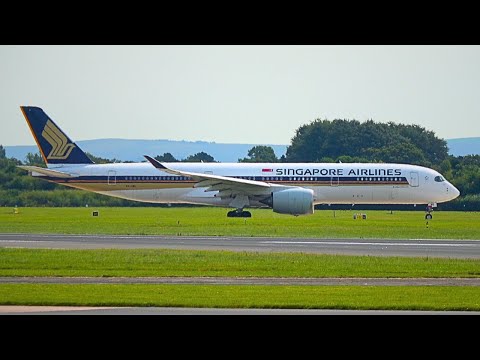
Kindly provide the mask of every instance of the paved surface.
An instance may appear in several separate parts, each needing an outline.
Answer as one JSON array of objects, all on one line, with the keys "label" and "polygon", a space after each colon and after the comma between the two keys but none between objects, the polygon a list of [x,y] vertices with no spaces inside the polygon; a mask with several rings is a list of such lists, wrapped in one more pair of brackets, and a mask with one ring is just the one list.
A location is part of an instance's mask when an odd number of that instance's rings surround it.
[{"label": "paved surface", "polygon": [[[152,236],[59,235],[37,234],[0,234],[0,247],[90,249],[105,248],[161,248],[184,249],[277,252],[294,252],[363,255],[388,256],[443,257],[460,258],[480,258],[480,240],[423,240],[353,239],[267,238]],[[11,314],[53,314],[111,315],[336,315],[480,315],[480,312],[442,311],[382,311],[280,309],[229,309],[126,307],[119,308],[0,306],[0,315]],[[21,277],[11,278],[0,278],[0,283],[140,283],[159,284],[163,283],[178,284],[256,284],[279,285],[391,285],[480,286],[480,279],[336,279],[328,278],[324,279],[240,278],[56,278],[52,277],[46,278]]]},{"label": "paved surface", "polygon": [[406,240],[372,239],[365,240],[357,239],[323,239],[301,238],[229,237],[196,237],[174,236],[135,236],[113,235],[82,235],[28,234],[0,234],[0,247],[51,248],[84,249],[111,248],[157,248],[240,251],[291,252],[386,256],[442,257],[461,258],[480,258],[480,240]]},{"label": "paved surface", "polygon": [[183,284],[206,285],[306,285],[319,286],[344,285],[367,286],[480,286],[480,278],[239,278],[217,277],[113,277],[109,278],[97,277],[0,277],[0,284],[4,283],[17,284],[25,283],[48,284]]},{"label": "paved surface", "polygon": [[480,312],[456,311],[397,311],[375,310],[339,310],[317,309],[224,309],[200,308],[172,308],[150,307],[95,308],[77,307],[60,307],[38,306],[0,306],[0,315],[480,315]]}]

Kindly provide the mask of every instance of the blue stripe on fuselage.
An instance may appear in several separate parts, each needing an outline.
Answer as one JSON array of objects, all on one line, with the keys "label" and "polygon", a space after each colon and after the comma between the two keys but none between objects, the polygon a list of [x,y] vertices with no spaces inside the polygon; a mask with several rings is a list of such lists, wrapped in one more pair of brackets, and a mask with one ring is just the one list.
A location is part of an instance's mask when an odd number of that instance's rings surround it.
[{"label": "blue stripe on fuselage", "polygon": [[[266,182],[279,183],[286,182],[290,183],[293,182],[300,183],[304,182],[313,183],[326,183],[335,182],[349,184],[381,184],[385,185],[392,184],[408,184],[406,177],[328,177],[288,176],[279,177],[253,176],[233,176],[234,179],[243,179]],[[47,176],[38,176],[45,180],[59,182],[57,183],[93,182],[102,183],[115,178],[116,183],[196,183],[191,178],[184,176],[114,176],[82,176],[71,178],[62,178]]]}]

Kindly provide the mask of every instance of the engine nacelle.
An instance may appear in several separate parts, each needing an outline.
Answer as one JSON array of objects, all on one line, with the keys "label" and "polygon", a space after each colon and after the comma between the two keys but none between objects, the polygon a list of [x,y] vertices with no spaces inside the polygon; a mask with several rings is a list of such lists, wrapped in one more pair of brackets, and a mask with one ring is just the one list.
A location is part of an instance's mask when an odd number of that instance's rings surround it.
[{"label": "engine nacelle", "polygon": [[314,214],[314,207],[313,203],[314,199],[314,194],[313,190],[302,188],[297,188],[293,189],[288,189],[275,192],[272,193],[272,207],[274,212],[285,214],[299,215]]}]

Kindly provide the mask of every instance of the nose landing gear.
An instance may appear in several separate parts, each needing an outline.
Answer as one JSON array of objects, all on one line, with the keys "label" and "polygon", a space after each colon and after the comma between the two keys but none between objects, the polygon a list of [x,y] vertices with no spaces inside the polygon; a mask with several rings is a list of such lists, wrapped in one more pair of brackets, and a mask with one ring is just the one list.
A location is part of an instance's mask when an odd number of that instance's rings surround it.
[{"label": "nose landing gear", "polygon": [[433,207],[437,205],[435,204],[428,204],[425,211],[426,211],[425,219],[427,220],[431,220],[433,217],[432,213],[433,211]]}]

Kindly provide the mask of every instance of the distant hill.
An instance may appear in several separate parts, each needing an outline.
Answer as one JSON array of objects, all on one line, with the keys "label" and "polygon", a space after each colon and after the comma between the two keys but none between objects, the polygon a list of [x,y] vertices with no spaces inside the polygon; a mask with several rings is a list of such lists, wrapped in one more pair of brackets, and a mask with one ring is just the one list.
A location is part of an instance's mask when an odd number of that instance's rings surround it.
[{"label": "distant hill", "polygon": [[[143,154],[155,156],[169,152],[176,158],[180,160],[185,158],[190,155],[203,151],[213,156],[216,161],[225,162],[237,162],[239,158],[243,158],[247,156],[248,150],[257,145],[267,145],[273,148],[277,157],[280,157],[286,153],[287,145],[253,144],[235,144],[221,143],[198,141],[194,142],[186,141],[162,140],[139,140],[117,139],[98,139],[92,140],[77,141],[77,144],[85,151],[99,157],[110,159],[117,159],[123,161],[145,161]],[[472,154],[480,154],[480,137],[474,137],[470,138],[466,138],[446,139],[449,149],[449,153],[455,156],[462,156]],[[27,152],[38,153],[37,146],[5,146],[7,157],[14,157],[24,162]]]},{"label": "distant hill", "polygon": [[[110,159],[117,159],[123,161],[145,161],[144,155],[157,156],[169,152],[176,158],[180,160],[184,159],[190,155],[203,151],[213,156],[216,161],[225,162],[237,162],[239,158],[247,157],[248,150],[257,145],[267,145],[273,148],[277,157],[283,156],[286,152],[287,145],[253,144],[232,144],[198,141],[194,142],[186,141],[160,140],[140,140],[118,139],[96,139],[92,140],[77,141],[78,146],[83,150],[99,157]],[[29,152],[34,153],[38,152],[37,146],[34,145],[30,146],[5,146],[6,156],[15,158],[24,161],[26,156]]]},{"label": "distant hill", "polygon": [[446,140],[449,148],[449,153],[455,156],[462,156],[474,154],[480,154],[480,137],[473,137],[469,138],[458,138]]}]

